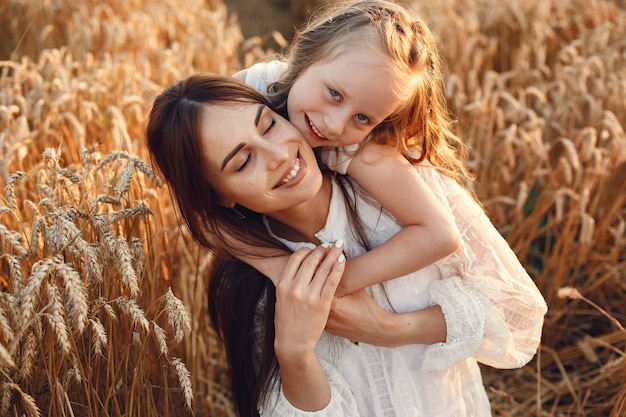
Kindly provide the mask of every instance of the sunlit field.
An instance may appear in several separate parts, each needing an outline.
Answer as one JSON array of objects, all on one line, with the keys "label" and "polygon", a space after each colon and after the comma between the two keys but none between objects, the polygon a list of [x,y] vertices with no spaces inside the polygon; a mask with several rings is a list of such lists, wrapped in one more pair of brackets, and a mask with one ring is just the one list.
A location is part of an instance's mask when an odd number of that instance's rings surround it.
[{"label": "sunlit field", "polygon": [[[274,33],[244,39],[238,20],[221,0],[83,0],[0,0],[0,297],[0,416],[233,416],[225,360],[206,313],[206,279],[211,260],[179,225],[169,191],[151,167],[143,141],[146,116],[156,93],[175,80],[200,70],[230,74],[275,50],[284,40]],[[519,370],[482,369],[494,416],[597,417],[626,417],[626,160],[626,7],[622,1],[578,0],[448,0],[433,2],[407,0],[437,32],[447,64],[447,96],[460,133],[471,150],[468,166],[477,178],[473,187],[492,219],[536,282],[549,304],[542,345],[535,360]]]}]

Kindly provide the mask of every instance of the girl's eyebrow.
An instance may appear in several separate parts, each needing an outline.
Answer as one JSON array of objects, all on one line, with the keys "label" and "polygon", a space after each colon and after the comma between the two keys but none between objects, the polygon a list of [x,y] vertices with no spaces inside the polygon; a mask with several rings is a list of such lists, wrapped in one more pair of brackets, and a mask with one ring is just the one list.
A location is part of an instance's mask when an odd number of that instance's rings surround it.
[{"label": "girl's eyebrow", "polygon": [[[225,167],[228,163],[245,145],[245,143],[240,143],[230,152],[225,157],[221,166],[220,171],[223,171]],[[257,107],[257,112],[254,121],[255,127],[258,127],[259,120],[263,111],[266,106],[262,104]]]}]

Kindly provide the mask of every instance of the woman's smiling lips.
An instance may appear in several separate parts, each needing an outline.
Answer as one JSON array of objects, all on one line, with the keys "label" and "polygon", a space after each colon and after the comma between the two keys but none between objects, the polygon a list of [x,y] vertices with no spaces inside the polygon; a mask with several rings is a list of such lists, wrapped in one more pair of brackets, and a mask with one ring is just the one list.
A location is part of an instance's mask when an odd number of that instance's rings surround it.
[{"label": "woman's smiling lips", "polygon": [[303,169],[306,165],[304,161],[301,159],[299,151],[290,169],[286,172],[278,183],[273,187],[275,189],[287,185],[291,186],[296,184],[302,179],[306,169]]}]

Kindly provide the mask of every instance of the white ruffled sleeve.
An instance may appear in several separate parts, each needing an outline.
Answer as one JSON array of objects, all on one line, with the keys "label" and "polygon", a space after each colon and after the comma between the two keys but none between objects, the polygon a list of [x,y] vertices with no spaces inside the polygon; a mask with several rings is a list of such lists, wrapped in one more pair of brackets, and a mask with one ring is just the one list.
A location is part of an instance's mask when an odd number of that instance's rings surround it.
[{"label": "white ruffled sleeve", "polygon": [[318,411],[303,411],[293,406],[285,397],[282,388],[279,384],[274,384],[274,388],[268,397],[260,412],[260,417],[359,417],[360,415],[353,395],[348,384],[335,366],[324,361],[320,360],[329,382],[331,389],[331,398],[328,404],[322,409]]},{"label": "white ruffled sleeve", "polygon": [[430,284],[429,293],[431,303],[441,307],[446,323],[447,337],[445,343],[439,343],[427,346],[424,353],[423,370],[445,370],[473,355],[479,347],[483,339],[485,319],[485,312],[482,303],[474,293],[466,288],[459,277],[447,277],[446,279],[434,281]]},{"label": "white ruffled sleeve", "polygon": [[[486,215],[484,211],[467,192],[454,181],[428,166],[416,166],[417,170],[430,186],[443,204],[450,208],[462,237],[462,246],[454,253],[437,263],[442,278],[460,277],[459,283],[482,307],[483,332],[479,345],[468,341],[476,349],[471,355],[479,362],[498,368],[516,368],[525,365],[535,354],[540,342],[543,320],[547,310],[545,300],[511,248]],[[463,307],[457,306],[456,317],[446,311],[455,311],[453,305],[437,292],[436,286],[432,291],[432,301],[442,306],[449,332],[448,341],[464,337],[454,324],[455,320],[463,320]],[[438,358],[430,365],[440,368],[448,356],[450,366],[460,358],[446,354],[446,344],[432,346],[431,358]],[[478,316],[465,316],[467,323],[472,325]],[[460,297],[460,301],[467,302],[468,298]]]},{"label": "white ruffled sleeve", "polygon": [[265,97],[267,97],[267,90],[268,86],[279,78],[281,73],[286,67],[286,62],[276,61],[272,61],[259,63],[253,65],[246,70],[245,83],[254,89]]}]

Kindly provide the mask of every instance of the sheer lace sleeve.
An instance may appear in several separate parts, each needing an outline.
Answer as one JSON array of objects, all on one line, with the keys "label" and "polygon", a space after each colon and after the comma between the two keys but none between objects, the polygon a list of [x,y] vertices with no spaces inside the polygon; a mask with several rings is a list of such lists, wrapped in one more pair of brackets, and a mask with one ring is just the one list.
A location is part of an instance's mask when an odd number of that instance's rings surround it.
[{"label": "sheer lace sleeve", "polygon": [[483,304],[476,295],[465,287],[459,277],[448,277],[445,279],[432,282],[429,289],[431,303],[440,306],[445,317],[447,333],[446,342],[427,346],[424,353],[423,370],[445,370],[473,355],[479,347],[483,339],[485,319]]},{"label": "sheer lace sleeve", "polygon": [[[543,320],[547,310],[545,301],[534,283],[521,264],[513,251],[488,218],[482,209],[467,192],[454,181],[428,166],[415,167],[444,204],[449,207],[453,214],[462,237],[462,246],[454,253],[438,263],[442,278],[459,277],[464,288],[473,294],[482,306],[484,317],[483,336],[480,344],[472,356],[480,362],[498,368],[513,368],[525,365],[535,354],[540,341]],[[445,349],[445,346],[433,346],[433,349]],[[466,317],[470,323],[476,317]]]},{"label": "sheer lace sleeve", "polygon": [[313,412],[309,411],[305,411],[295,408],[285,397],[279,384],[274,384],[274,388],[260,411],[262,417],[346,417],[360,417],[355,400],[348,384],[339,372],[336,367],[322,360],[321,362],[324,370],[328,378],[331,389],[331,398],[326,407],[321,410]]}]

